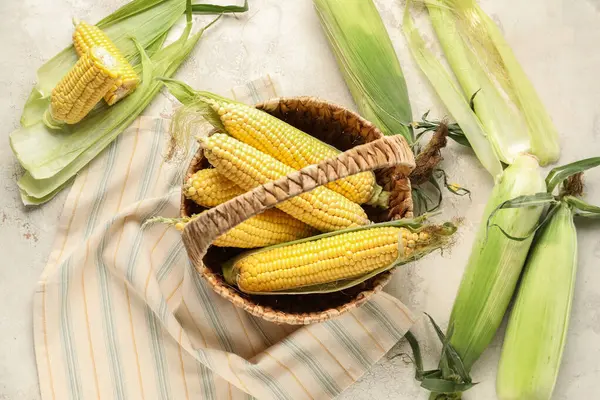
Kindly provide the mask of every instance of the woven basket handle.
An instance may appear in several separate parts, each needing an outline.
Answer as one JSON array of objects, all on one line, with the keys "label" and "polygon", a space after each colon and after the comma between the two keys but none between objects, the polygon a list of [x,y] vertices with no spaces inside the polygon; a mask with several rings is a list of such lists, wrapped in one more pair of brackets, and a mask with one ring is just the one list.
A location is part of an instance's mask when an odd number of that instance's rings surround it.
[{"label": "woven basket handle", "polygon": [[400,135],[395,135],[382,138],[353,148],[321,163],[308,166],[279,179],[260,186],[200,214],[199,217],[187,224],[183,232],[183,241],[189,257],[200,272],[203,268],[203,258],[208,248],[215,239],[244,221],[284,201],[328,183],[361,172],[395,166],[399,168],[399,172],[408,176],[415,166],[414,156],[405,139]]}]

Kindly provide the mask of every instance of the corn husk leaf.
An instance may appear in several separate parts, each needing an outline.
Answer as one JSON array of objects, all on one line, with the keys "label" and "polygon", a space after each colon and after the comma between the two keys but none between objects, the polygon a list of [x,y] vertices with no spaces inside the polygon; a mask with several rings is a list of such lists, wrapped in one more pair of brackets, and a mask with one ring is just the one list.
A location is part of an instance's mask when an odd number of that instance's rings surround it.
[{"label": "corn husk leaf", "polygon": [[564,196],[563,201],[573,208],[575,216],[596,219],[600,219],[600,207],[590,204],[580,199],[573,196]]},{"label": "corn husk leaf", "polygon": [[[544,106],[508,44],[499,29],[493,21],[480,7],[475,0],[425,0],[440,42],[444,48],[445,54],[464,90],[466,96],[471,96],[478,86],[484,92],[482,98],[475,101],[476,113],[483,121],[503,160],[507,162],[518,153],[519,149],[529,143],[531,151],[543,165],[557,161],[560,153],[558,132]],[[511,126],[517,130],[521,125],[525,122],[526,131],[510,132]]]},{"label": "corn husk leaf", "polygon": [[[491,214],[487,224],[487,229],[488,233],[492,227],[496,227],[502,231],[504,235],[513,240],[520,241],[528,239],[536,232],[542,228],[554,217],[554,213],[558,210],[560,202],[564,202],[573,208],[574,215],[592,218],[597,218],[600,213],[600,207],[595,206],[588,203],[571,194],[566,186],[566,184],[570,178],[587,170],[600,165],[600,156],[581,160],[552,169],[547,176],[545,180],[547,191],[533,194],[520,196],[506,201],[499,205]],[[507,232],[499,225],[492,222],[492,218],[501,210],[508,209],[532,207],[532,206],[541,207],[549,206],[548,210],[544,216],[528,234],[520,237],[513,236]],[[560,185],[564,185],[563,191],[557,195],[553,194],[554,189]]]},{"label": "corn husk leaf", "polygon": [[552,193],[556,187],[563,183],[569,177],[595,167],[600,166],[600,157],[593,157],[587,159],[581,160],[561,166],[555,168],[551,170],[546,179],[546,184],[548,193]]},{"label": "corn husk leaf", "polygon": [[299,240],[280,244],[244,253],[241,255],[227,262],[223,267],[223,275],[228,283],[234,285],[236,272],[235,267],[236,261],[246,256],[286,246],[298,244],[321,239],[341,234],[369,229],[389,226],[402,227],[417,233],[422,231],[426,231],[432,235],[432,241],[430,245],[413,254],[410,258],[403,258],[401,255],[397,261],[389,265],[370,272],[361,276],[324,284],[306,286],[304,287],[286,290],[269,292],[258,292],[244,291],[244,293],[259,295],[286,295],[303,294],[330,293],[350,288],[359,284],[367,280],[376,275],[396,267],[416,260],[445,245],[456,230],[456,226],[451,223],[446,223],[441,226],[424,225],[422,222],[429,216],[427,215],[414,219],[399,220],[346,229],[322,234]]},{"label": "corn husk leaf", "polygon": [[[155,79],[159,76],[168,76],[172,75],[194,47],[206,28],[190,36],[192,26],[190,14],[187,25],[179,39],[159,51],[150,59],[144,51],[141,44],[137,43],[142,59],[141,70],[142,82],[135,92],[112,107],[109,112],[98,112],[73,127],[65,127],[66,132],[51,130],[41,123],[14,133],[10,139],[27,145],[24,150],[33,147],[40,147],[39,143],[54,144],[53,152],[48,153],[45,158],[38,153],[38,162],[45,161],[30,170],[18,181],[24,203],[32,204],[48,200],[78,172],[116,138],[144,109],[159,91],[163,83]],[[32,171],[43,177],[36,180]]]},{"label": "corn husk leaf", "polygon": [[21,199],[25,206],[35,206],[43,204],[47,202],[53,198],[59,193],[73,181],[75,177],[72,177],[59,186],[54,190],[48,194],[42,197],[38,198],[30,195],[25,191],[23,189],[19,188]]},{"label": "corn husk leaf", "polygon": [[379,14],[372,0],[313,0],[314,4],[326,35],[347,85],[362,116],[374,124],[386,135],[402,134],[411,144],[414,140],[411,126],[412,114],[405,79],[392,43]]},{"label": "corn husk leaf", "polygon": [[229,5],[225,6],[199,3],[201,4],[192,4],[192,12],[198,14],[208,14],[231,13],[242,13],[248,11],[248,0],[246,0],[242,6],[234,5]]},{"label": "corn husk leaf", "polygon": [[531,146],[526,124],[524,119],[515,107],[510,104],[481,64],[474,53],[467,47],[462,38],[458,25],[457,14],[451,8],[446,6],[446,2],[442,0],[442,4],[427,2],[430,18],[446,57],[463,91],[465,98],[470,98],[471,107],[479,118],[486,131],[488,138],[493,145],[501,161],[508,164],[512,163],[519,153],[531,151]]},{"label": "corn husk leaf", "polygon": [[491,175],[495,179],[502,174],[502,166],[494,148],[488,140],[485,130],[477,116],[473,112],[468,102],[447,71],[428,48],[415,26],[410,13],[411,0],[407,1],[403,22],[403,29],[410,49],[417,63],[432,85],[464,133],[480,162]]},{"label": "corn husk leaf", "polygon": [[[552,194],[545,192],[541,192],[531,195],[527,195],[519,196],[513,199],[508,200],[499,205],[491,214],[487,222],[487,232],[489,233],[490,229],[495,228],[499,229],[506,237],[516,241],[523,241],[531,238],[551,217],[554,211],[553,205],[559,202]],[[532,207],[544,207],[549,205],[550,207],[549,211],[540,222],[533,227],[531,231],[526,233],[522,236],[514,236],[509,233],[500,225],[494,222],[492,222],[495,215],[502,210]]]},{"label": "corn husk leaf", "polygon": [[[462,360],[456,351],[450,343],[450,338],[452,334],[452,328],[450,328],[448,335],[445,335],[441,329],[430,315],[425,313],[433,326],[438,337],[442,344],[442,355],[448,355],[447,357],[443,357],[445,361],[443,368],[445,369],[424,370],[422,356],[419,343],[415,336],[409,331],[405,335],[413,354],[413,361],[415,365],[415,379],[421,383],[421,387],[431,391],[442,393],[454,393],[466,391],[478,383],[473,383],[470,376],[464,367]],[[443,378],[444,372],[448,373],[456,371],[457,376],[461,381],[451,381]]]}]

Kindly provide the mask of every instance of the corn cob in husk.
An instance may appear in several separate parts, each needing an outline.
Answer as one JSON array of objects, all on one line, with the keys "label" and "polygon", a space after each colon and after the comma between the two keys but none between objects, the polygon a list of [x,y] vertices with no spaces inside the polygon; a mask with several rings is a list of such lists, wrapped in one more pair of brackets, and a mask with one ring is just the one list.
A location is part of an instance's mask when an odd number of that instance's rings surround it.
[{"label": "corn cob in husk", "polygon": [[577,268],[577,235],[573,220],[573,212],[568,204],[562,204],[537,239],[527,263],[514,307],[511,313],[502,350],[497,379],[497,393],[500,400],[514,400],[523,399],[550,400],[558,373],[567,334]]},{"label": "corn cob in husk", "polygon": [[[537,161],[532,156],[522,155],[505,170],[500,182],[496,184],[488,201],[466,269],[455,300],[449,324],[454,329],[450,342],[462,358],[465,367],[468,371],[491,341],[502,320],[520,274],[533,238],[522,241],[512,240],[495,226],[489,228],[487,223],[493,211],[503,202],[522,195],[534,194],[545,190],[545,184],[540,174]],[[525,236],[534,229],[542,213],[542,207],[503,210],[490,220],[513,236]]]},{"label": "corn cob in husk", "polygon": [[[534,399],[539,400],[550,400],[556,383],[566,342],[576,279],[578,246],[574,217],[600,218],[600,207],[592,205],[579,198],[583,193],[582,171],[600,166],[600,156],[579,161],[553,169],[546,179],[548,192],[538,194],[534,200],[543,201],[551,205],[540,227],[525,267],[524,273],[509,320],[498,370],[496,391],[500,400]],[[552,194],[557,187],[561,187],[556,196]]]},{"label": "corn cob in husk", "polygon": [[412,261],[444,245],[456,229],[451,223],[440,226],[422,226],[406,220],[385,223],[335,232],[259,250],[242,255],[224,266],[224,276],[228,283],[235,285],[243,292],[257,294],[323,293],[337,291],[356,285],[373,276],[396,266]]}]

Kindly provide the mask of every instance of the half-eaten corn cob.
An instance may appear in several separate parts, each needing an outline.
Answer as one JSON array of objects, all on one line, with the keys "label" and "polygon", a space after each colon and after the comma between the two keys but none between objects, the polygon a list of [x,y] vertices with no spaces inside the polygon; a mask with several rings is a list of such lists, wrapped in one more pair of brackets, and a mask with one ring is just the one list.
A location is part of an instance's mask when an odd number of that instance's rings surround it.
[{"label": "half-eaten corn cob", "polygon": [[[205,138],[200,139],[206,157],[213,166],[223,175],[245,190],[250,190],[256,187],[278,179],[292,173],[294,169],[278,161],[272,157],[260,151],[225,134],[218,134]],[[322,231],[330,231],[369,224],[368,217],[362,208],[342,195],[324,187],[318,187],[310,192],[301,194],[276,206],[281,210],[301,221]]]},{"label": "half-eaten corn cob", "polygon": [[109,106],[114,104],[132,92],[139,84],[141,80],[130,64],[110,39],[102,30],[97,27],[78,20],[74,19],[75,30],[73,34],[73,41],[74,47],[78,55],[81,56],[87,52],[91,47],[100,46],[106,49],[116,60],[118,67],[119,78],[110,88],[104,96],[105,101]]},{"label": "half-eaten corn cob", "polygon": [[[258,248],[296,240],[314,235],[318,232],[306,224],[277,209],[270,209],[243,222],[219,237],[212,244],[219,247]],[[231,181],[224,177],[215,169],[204,169],[196,172],[186,182],[183,189],[183,195],[204,207],[214,207],[245,192]],[[177,229],[183,230],[190,218],[182,219],[166,219],[162,218],[157,221],[175,224]]]},{"label": "half-eaten corn cob", "polygon": [[118,65],[115,58],[105,48],[97,46],[89,48],[87,52],[83,54],[73,67],[62,79],[53,90],[51,95],[50,114],[55,121],[74,124],[82,120],[102,98],[118,79],[119,75]]},{"label": "half-eaten corn cob", "polygon": [[[308,134],[261,110],[208,93],[201,93],[207,96],[201,100],[208,103],[229,134],[239,140],[273,157],[284,164],[295,169],[300,169],[309,165],[318,163],[329,158],[336,157],[340,151]],[[369,171],[351,176],[328,184],[328,188],[359,204],[367,203],[387,207],[389,196],[376,182],[374,173]]]},{"label": "half-eaten corn cob", "polygon": [[296,243],[286,244],[256,251],[238,258],[224,267],[224,276],[229,283],[237,285],[241,291],[252,293],[268,293],[310,287],[316,288],[320,287],[328,292],[336,286],[326,286],[334,282],[340,282],[359,277],[366,277],[417,258],[442,245],[455,230],[453,226],[433,227],[413,230],[405,227],[387,226],[381,226],[353,229],[343,232],[327,234],[320,237],[301,240]]}]

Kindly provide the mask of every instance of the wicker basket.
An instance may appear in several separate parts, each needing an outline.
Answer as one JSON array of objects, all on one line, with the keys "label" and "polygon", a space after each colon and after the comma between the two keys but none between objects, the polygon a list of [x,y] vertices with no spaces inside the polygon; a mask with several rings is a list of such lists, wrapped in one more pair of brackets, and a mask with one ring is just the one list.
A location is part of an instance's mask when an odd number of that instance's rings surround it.
[{"label": "wicker basket", "polygon": [[[402,136],[384,137],[376,127],[353,112],[339,106],[310,97],[274,99],[255,106],[345,152],[320,164],[307,167],[286,177],[262,186],[207,211],[184,197],[181,202],[181,217],[203,212],[201,216],[187,226],[183,233],[183,237],[189,257],[198,271],[218,294],[250,313],[272,322],[292,324],[307,324],[327,320],[358,306],[383,287],[390,279],[392,271],[384,272],[352,288],[337,293],[302,295],[247,295],[226,283],[221,273],[221,265],[225,260],[237,255],[242,250],[210,246],[214,239],[241,222],[281,202],[334,180],[367,170],[375,170],[377,181],[386,190],[391,192],[390,207],[386,210],[364,207],[372,220],[379,221],[412,217],[412,203],[410,182],[407,177],[414,167],[414,156]],[[210,167],[200,149],[188,168],[186,179],[197,170]]]}]

